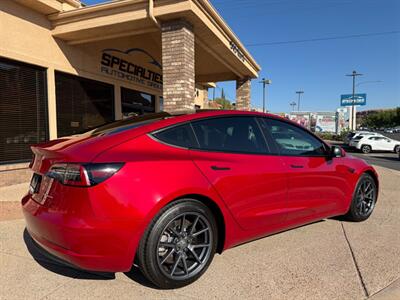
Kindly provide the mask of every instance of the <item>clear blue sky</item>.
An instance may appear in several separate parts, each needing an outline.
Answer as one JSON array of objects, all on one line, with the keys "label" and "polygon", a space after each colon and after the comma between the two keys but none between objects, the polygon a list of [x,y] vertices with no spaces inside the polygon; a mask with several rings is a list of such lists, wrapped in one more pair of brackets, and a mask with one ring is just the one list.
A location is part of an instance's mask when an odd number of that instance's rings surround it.
[{"label": "clear blue sky", "polygon": [[[290,43],[259,46],[249,46],[252,44],[281,42],[387,32],[400,31],[400,0],[212,0],[211,2],[244,44],[262,68],[259,78],[266,77],[272,80],[272,85],[268,86],[267,109],[274,112],[290,111],[289,102],[297,99],[295,91],[300,89],[304,91],[301,103],[301,110],[333,110],[339,106],[340,93],[351,93],[351,78],[343,76],[355,70],[365,75],[357,78],[359,82],[381,80],[381,83],[361,84],[356,91],[367,93],[367,105],[362,109],[384,108],[400,106],[400,34],[374,35],[355,38],[335,39],[312,42]],[[252,81],[252,104],[262,107],[262,85],[256,80]],[[235,82],[217,83],[226,93],[229,98],[235,98]],[[100,0],[85,0],[86,4],[105,2]],[[220,95],[220,89],[216,89],[216,95]]]}]

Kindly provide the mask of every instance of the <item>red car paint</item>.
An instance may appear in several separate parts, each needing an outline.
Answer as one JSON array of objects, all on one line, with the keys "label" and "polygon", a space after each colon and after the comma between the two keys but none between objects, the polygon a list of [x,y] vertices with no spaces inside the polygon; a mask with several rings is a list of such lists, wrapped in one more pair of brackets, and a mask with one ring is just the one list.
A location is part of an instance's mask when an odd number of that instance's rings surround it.
[{"label": "red car paint", "polygon": [[[221,251],[247,241],[324,218],[345,214],[349,207],[357,180],[362,173],[369,172],[377,179],[375,170],[363,161],[347,155],[338,158],[282,156],[278,155],[259,155],[191,150],[164,144],[149,136],[148,133],[176,124],[211,117],[244,115],[280,119],[276,116],[258,113],[231,111],[211,111],[172,117],[110,135],[82,136],[63,138],[32,147],[35,157],[31,167],[34,172],[43,176],[57,163],[100,163],[123,162],[124,166],[112,176],[99,184],[89,187],[66,186],[56,181],[51,182],[48,189],[35,195],[29,193],[21,200],[28,231],[35,240],[50,253],[81,268],[96,271],[127,271],[131,268],[141,236],[155,215],[168,203],[176,199],[188,196],[213,202],[216,210],[222,216],[224,233],[220,235]],[[44,203],[36,202],[47,192]],[[217,172],[212,170],[212,165],[223,169]]]}]

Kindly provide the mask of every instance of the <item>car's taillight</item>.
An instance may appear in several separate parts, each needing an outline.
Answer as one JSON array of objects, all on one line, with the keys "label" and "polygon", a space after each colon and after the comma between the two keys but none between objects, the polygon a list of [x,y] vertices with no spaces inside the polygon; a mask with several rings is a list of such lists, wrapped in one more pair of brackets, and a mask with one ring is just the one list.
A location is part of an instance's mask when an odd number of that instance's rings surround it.
[{"label": "car's taillight", "polygon": [[45,175],[58,181],[62,184],[72,186],[87,187],[96,185],[104,181],[110,177],[118,171],[123,165],[123,163],[106,163],[84,164],[69,163],[65,164],[56,164],[51,167],[49,172]]}]

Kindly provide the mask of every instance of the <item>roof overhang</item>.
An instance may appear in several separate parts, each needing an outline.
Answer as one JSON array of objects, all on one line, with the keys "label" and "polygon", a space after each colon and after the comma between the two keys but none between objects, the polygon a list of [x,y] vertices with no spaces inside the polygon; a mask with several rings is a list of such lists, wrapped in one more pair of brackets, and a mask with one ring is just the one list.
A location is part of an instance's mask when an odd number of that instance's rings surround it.
[{"label": "roof overhang", "polygon": [[26,6],[42,14],[47,15],[75,9],[83,6],[79,0],[14,0],[22,5]]},{"label": "roof overhang", "polygon": [[54,37],[61,39],[70,44],[81,44],[142,34],[153,33],[161,35],[160,22],[183,18],[192,23],[194,27],[196,46],[196,51],[200,51],[199,55],[203,57],[210,56],[226,67],[210,78],[209,74],[196,74],[196,81],[200,82],[232,80],[246,77],[253,78],[257,77],[261,67],[255,61],[237,37],[207,0],[157,0],[153,4],[153,0],[123,0],[103,3],[98,5],[83,7],[68,11],[55,13],[49,16],[53,26],[52,33]]}]

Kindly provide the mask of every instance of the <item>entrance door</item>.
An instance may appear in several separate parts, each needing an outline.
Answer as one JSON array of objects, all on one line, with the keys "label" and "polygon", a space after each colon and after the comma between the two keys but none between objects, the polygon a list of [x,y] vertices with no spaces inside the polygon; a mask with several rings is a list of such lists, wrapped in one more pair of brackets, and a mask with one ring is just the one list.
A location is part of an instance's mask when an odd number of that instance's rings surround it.
[{"label": "entrance door", "polygon": [[133,116],[142,115],[147,113],[151,113],[155,112],[155,96],[150,94],[130,89],[122,87],[121,90],[121,95],[122,113],[124,118]]}]

